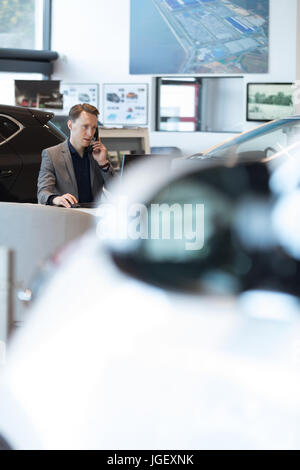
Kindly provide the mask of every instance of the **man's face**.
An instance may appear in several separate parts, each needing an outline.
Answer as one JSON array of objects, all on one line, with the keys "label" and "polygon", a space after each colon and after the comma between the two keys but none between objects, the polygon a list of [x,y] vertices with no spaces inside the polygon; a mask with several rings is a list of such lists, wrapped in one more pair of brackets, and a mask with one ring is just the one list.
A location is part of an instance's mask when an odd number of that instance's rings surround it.
[{"label": "man's face", "polygon": [[91,143],[96,131],[97,127],[97,117],[94,115],[87,112],[83,110],[79,117],[74,121],[68,120],[68,126],[70,130],[70,139],[73,144],[78,148],[88,147]]}]

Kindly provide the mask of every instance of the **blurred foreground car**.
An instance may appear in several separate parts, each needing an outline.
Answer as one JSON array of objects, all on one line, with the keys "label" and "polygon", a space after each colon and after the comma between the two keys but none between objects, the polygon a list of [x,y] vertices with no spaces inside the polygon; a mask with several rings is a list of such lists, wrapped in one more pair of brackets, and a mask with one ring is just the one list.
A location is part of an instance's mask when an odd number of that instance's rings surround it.
[{"label": "blurred foreground car", "polygon": [[300,263],[299,190],[300,172],[297,160],[286,155],[280,162],[243,159],[232,165],[231,160],[207,161],[200,168],[170,176],[159,161],[146,161],[129,169],[126,178],[113,189],[114,203],[100,206],[96,230],[66,250],[61,268],[40,293],[26,325],[11,341],[0,389],[0,432],[5,446],[17,449],[300,449]]},{"label": "blurred foreground car", "polygon": [[49,121],[54,115],[46,112],[13,106],[0,105],[0,201],[11,202],[25,202],[29,203],[36,202],[37,180],[40,167],[42,150],[50,146],[56,145],[64,141],[66,137]]}]

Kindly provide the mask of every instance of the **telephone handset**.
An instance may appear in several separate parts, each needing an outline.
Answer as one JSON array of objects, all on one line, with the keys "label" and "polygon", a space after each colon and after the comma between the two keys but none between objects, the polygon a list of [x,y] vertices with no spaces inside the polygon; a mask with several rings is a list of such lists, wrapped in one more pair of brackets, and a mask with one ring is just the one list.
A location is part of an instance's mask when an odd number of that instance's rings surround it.
[{"label": "telephone handset", "polygon": [[99,139],[99,135],[98,126],[97,126],[93,140],[93,141],[97,141]]},{"label": "telephone handset", "polygon": [[[92,143],[96,142],[99,138],[99,135],[98,126],[97,126],[94,136],[92,140]],[[92,153],[93,149],[93,147],[91,143],[88,148],[89,153]]]}]

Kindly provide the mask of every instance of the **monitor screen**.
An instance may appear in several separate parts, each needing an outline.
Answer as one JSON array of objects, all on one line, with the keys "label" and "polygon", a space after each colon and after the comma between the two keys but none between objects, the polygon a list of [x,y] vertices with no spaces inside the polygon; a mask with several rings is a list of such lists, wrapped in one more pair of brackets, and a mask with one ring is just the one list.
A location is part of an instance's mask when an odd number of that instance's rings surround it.
[{"label": "monitor screen", "polygon": [[247,121],[268,121],[285,117],[290,116],[294,114],[293,97],[293,83],[248,83],[247,88]]},{"label": "monitor screen", "polygon": [[172,154],[156,154],[152,153],[154,154],[137,154],[123,155],[121,167],[121,176],[123,176],[124,172],[133,164],[143,159],[147,159],[154,158],[157,160],[160,160],[161,165],[165,168],[170,168],[172,159],[176,157],[176,155]]}]

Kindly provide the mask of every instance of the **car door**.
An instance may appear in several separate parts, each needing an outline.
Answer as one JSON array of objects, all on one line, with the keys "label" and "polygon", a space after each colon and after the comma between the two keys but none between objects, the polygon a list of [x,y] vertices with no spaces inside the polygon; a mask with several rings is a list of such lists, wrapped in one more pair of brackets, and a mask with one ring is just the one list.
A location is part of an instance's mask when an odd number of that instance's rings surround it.
[{"label": "car door", "polygon": [[44,126],[37,122],[36,125],[27,126],[10,142],[17,156],[18,154],[22,162],[22,171],[18,179],[15,184],[16,184],[20,202],[35,203],[37,202],[37,184],[41,161],[41,154],[44,149],[57,145],[65,139],[57,132],[55,133],[50,125],[44,125]]},{"label": "car door", "polygon": [[15,152],[11,144],[12,139],[21,132],[23,128],[22,124],[13,118],[9,117],[4,114],[0,114],[0,201],[12,202],[16,202],[19,200],[15,186],[15,183],[22,169],[22,160]]}]

